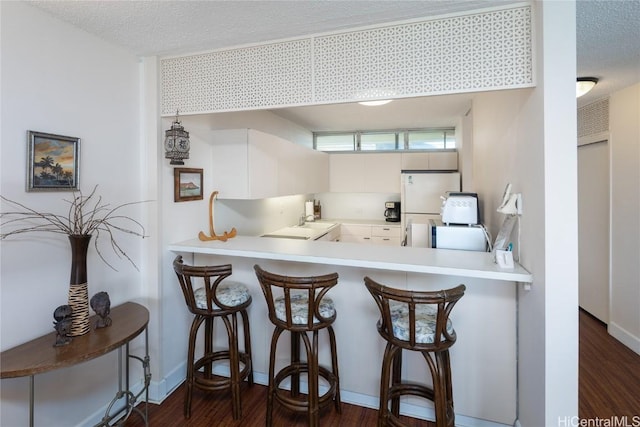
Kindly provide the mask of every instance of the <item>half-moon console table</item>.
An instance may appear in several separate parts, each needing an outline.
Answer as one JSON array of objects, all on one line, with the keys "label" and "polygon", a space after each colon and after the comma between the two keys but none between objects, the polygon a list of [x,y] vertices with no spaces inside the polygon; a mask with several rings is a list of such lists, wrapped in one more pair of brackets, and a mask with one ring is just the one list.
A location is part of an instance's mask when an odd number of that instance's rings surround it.
[{"label": "half-moon console table", "polygon": [[[75,338],[65,346],[53,347],[57,337],[55,332],[40,337],[0,353],[0,357],[2,361],[0,379],[30,376],[30,426],[33,427],[34,417],[34,375],[71,366],[96,358],[118,349],[118,390],[116,395],[108,406],[104,416],[98,426],[109,426],[114,419],[119,420],[123,417],[127,418],[134,410],[142,416],[148,427],[148,388],[151,378],[149,362],[148,329],[149,313],[144,306],[130,301],[111,309],[110,316],[112,320],[112,326],[99,329],[93,329],[87,334]],[[130,391],[129,376],[129,359],[136,359],[142,364],[144,372],[144,387],[136,394]],[[144,332],[145,340],[145,355],[141,357],[130,354],[129,345],[132,340]],[[145,393],[145,407],[144,412],[134,406],[143,392]],[[124,406],[111,413],[116,402],[124,398]],[[126,355],[124,362],[121,354],[124,346]],[[123,388],[123,367],[125,372],[125,384]],[[96,316],[92,316],[91,324],[95,324]]]}]

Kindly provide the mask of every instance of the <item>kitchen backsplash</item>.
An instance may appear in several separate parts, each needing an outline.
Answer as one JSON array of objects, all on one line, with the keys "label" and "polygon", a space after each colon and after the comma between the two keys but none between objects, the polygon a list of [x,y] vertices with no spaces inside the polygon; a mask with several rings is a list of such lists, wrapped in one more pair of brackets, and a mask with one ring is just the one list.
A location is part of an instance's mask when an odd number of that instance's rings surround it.
[{"label": "kitchen backsplash", "polygon": [[333,219],[384,220],[384,202],[389,201],[400,201],[400,193],[321,193],[317,194],[298,195],[258,200],[217,200],[215,208],[215,229],[228,230],[235,227],[240,235],[260,235],[284,227],[296,224],[304,212],[304,204],[306,200],[316,199],[320,200],[323,218]]},{"label": "kitchen backsplash", "polygon": [[384,220],[385,201],[400,201],[400,193],[321,193],[314,196],[321,201],[323,218],[340,219],[349,219]]}]

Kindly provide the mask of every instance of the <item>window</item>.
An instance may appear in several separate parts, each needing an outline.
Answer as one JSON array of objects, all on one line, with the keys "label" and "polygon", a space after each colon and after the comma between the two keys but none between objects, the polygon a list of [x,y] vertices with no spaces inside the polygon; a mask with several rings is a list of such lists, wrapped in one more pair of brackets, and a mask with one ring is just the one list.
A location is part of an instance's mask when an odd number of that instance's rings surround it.
[{"label": "window", "polygon": [[362,133],[360,136],[360,150],[365,151],[397,150],[398,146],[398,133]]},{"label": "window", "polygon": [[413,129],[386,131],[362,131],[340,132],[313,132],[314,148],[319,151],[328,151],[332,152],[343,151],[385,151],[408,150],[433,150],[456,149],[455,128],[436,128],[434,129]]},{"label": "window", "polygon": [[354,133],[337,134],[329,133],[325,133],[321,134],[314,134],[314,148],[319,151],[354,151],[356,148],[356,139]]}]

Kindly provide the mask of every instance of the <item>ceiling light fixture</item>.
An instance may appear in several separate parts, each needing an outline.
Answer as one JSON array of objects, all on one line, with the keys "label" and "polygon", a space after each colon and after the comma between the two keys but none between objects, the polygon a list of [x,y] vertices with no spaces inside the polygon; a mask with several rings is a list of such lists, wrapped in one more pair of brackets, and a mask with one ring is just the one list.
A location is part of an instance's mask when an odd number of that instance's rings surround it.
[{"label": "ceiling light fixture", "polygon": [[372,101],[363,101],[359,102],[359,104],[367,106],[377,106],[384,105],[391,102],[393,100],[374,100]]},{"label": "ceiling light fixture", "polygon": [[577,99],[578,98],[584,95],[590,91],[598,82],[598,78],[592,77],[583,77],[577,78],[576,95]]}]

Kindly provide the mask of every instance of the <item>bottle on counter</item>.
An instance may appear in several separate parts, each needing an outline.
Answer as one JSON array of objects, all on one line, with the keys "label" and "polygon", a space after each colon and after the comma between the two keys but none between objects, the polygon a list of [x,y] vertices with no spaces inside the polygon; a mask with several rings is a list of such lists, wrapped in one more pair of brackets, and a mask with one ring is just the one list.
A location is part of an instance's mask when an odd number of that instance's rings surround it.
[{"label": "bottle on counter", "polygon": [[314,219],[317,220],[321,219],[321,209],[320,200],[314,200]]}]

